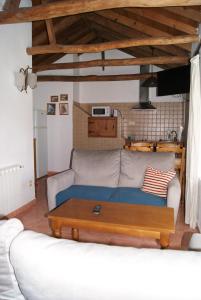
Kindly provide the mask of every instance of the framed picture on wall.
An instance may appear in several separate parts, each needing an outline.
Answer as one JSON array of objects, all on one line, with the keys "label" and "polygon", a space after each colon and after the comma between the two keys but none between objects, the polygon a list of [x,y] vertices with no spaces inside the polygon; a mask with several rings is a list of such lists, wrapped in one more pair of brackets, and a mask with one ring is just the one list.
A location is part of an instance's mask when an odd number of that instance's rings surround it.
[{"label": "framed picture on wall", "polygon": [[52,103],[47,103],[47,115],[55,115],[56,113],[56,104]]},{"label": "framed picture on wall", "polygon": [[60,115],[68,115],[69,113],[68,103],[60,103],[59,105],[59,109]]},{"label": "framed picture on wall", "polygon": [[65,102],[68,101],[68,94],[61,94],[60,96],[60,100],[61,102]]},{"label": "framed picture on wall", "polygon": [[58,102],[59,98],[58,96],[51,96],[51,102]]}]

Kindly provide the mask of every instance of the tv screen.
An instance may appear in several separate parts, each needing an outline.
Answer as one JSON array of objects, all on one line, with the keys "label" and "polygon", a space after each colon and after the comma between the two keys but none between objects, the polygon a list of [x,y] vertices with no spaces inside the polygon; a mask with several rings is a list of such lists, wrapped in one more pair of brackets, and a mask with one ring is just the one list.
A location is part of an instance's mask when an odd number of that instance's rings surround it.
[{"label": "tv screen", "polygon": [[158,72],[157,73],[157,96],[161,96],[177,94],[189,93],[190,89],[190,65],[187,65],[179,67],[170,69]]}]

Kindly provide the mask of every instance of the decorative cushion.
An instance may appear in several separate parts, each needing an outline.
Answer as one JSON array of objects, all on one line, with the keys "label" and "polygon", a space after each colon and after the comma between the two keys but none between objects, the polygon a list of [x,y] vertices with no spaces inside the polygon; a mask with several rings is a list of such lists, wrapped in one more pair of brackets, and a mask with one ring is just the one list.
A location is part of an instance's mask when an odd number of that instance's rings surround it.
[{"label": "decorative cushion", "polygon": [[175,153],[146,152],[139,152],[135,151],[121,150],[121,167],[120,174],[119,187],[130,187],[141,188],[143,184],[145,172],[148,165],[159,169],[165,171],[170,169],[174,169],[175,159]]},{"label": "decorative cushion", "polygon": [[156,195],[165,198],[167,197],[167,190],[168,184],[173,178],[176,174],[175,170],[163,171],[148,166],[145,173],[144,182],[142,187],[142,191]]},{"label": "decorative cushion", "polygon": [[13,268],[10,262],[10,253],[9,253],[11,245],[16,236],[23,231],[24,228],[20,220],[16,219],[9,219],[11,220],[4,221],[0,221],[0,299],[5,300],[24,300],[24,298],[20,291],[14,272]]},{"label": "decorative cushion", "polygon": [[120,167],[120,150],[74,150],[72,164],[72,168],[75,173],[75,184],[78,185],[103,186],[108,187],[117,187],[119,179]]}]

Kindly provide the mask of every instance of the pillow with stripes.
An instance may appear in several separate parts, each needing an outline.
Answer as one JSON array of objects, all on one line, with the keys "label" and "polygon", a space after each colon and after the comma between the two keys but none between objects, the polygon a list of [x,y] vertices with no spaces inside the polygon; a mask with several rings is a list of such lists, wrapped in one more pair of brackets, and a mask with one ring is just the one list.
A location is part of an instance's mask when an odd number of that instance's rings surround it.
[{"label": "pillow with stripes", "polygon": [[165,198],[167,198],[167,189],[169,182],[173,179],[176,174],[175,170],[163,171],[148,166],[145,173],[143,185],[141,189],[143,191],[147,193],[149,193]]}]

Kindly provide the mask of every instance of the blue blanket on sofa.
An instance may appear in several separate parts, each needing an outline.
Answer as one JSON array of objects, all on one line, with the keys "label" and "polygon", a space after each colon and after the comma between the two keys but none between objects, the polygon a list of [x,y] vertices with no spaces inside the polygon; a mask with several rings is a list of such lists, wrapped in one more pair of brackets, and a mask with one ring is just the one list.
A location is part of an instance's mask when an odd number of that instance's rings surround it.
[{"label": "blue blanket on sofa", "polygon": [[56,206],[60,205],[64,202],[72,198],[78,198],[90,200],[117,202],[133,204],[151,205],[158,206],[166,206],[166,199],[141,191],[139,188],[122,187],[114,188],[107,187],[91,186],[77,185],[73,185],[68,188],[60,192],[56,196]]}]

